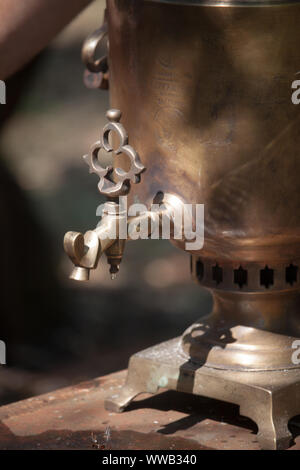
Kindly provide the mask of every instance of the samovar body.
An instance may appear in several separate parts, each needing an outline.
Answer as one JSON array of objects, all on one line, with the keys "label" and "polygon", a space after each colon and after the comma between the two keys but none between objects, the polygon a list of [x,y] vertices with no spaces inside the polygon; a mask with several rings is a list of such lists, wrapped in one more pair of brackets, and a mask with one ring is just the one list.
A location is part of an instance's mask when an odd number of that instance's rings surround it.
[{"label": "samovar body", "polygon": [[150,202],[157,191],[178,194],[185,202],[205,204],[205,244],[199,255],[219,260],[258,261],[267,264],[274,260],[291,261],[300,249],[300,180],[298,176],[300,168],[300,131],[299,108],[292,103],[292,84],[300,67],[300,5],[271,7],[209,6],[187,6],[143,1],[124,0],[108,2],[111,103],[123,111],[123,119],[133,144],[138,150],[147,169],[144,184],[135,187],[132,192],[143,202]]},{"label": "samovar body", "polygon": [[[158,195],[177,198],[184,204],[204,204],[204,246],[200,249],[190,250],[192,275],[195,280],[212,291],[214,298],[213,313],[191,326],[182,336],[137,354],[131,357],[126,385],[105,402],[108,409],[121,412],[137,394],[144,392],[154,393],[161,388],[174,389],[235,403],[240,406],[240,413],[253,419],[258,425],[260,442],[263,448],[286,448],[291,442],[288,420],[300,412],[300,366],[295,353],[300,344],[299,303],[300,273],[300,128],[299,107],[292,98],[300,66],[300,2],[262,1],[107,0],[107,22],[109,42],[109,83],[112,107],[122,110],[122,121],[130,136],[130,144],[136,149],[146,170],[142,183],[133,187],[128,200],[150,205]],[[73,278],[85,278],[83,269],[96,267],[96,262],[89,264],[74,248],[79,239],[76,234],[69,237],[66,250],[79,269]],[[125,168],[129,157],[117,151],[115,166]],[[97,236],[87,236],[89,250],[97,250]],[[111,253],[111,259],[122,259],[118,245]],[[119,122],[120,115],[113,111],[108,117],[111,122]],[[180,248],[186,249],[186,239],[171,241]],[[136,172],[145,170],[139,165]]]}]

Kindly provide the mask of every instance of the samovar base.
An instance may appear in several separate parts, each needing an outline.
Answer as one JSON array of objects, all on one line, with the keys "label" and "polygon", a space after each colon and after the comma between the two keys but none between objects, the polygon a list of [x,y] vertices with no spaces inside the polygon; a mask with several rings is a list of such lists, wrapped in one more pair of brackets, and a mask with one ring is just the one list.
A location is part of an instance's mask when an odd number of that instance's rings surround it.
[{"label": "samovar base", "polygon": [[261,371],[245,371],[214,369],[204,365],[200,366],[185,358],[182,353],[181,344],[182,338],[176,338],[133,355],[130,360],[126,385],[106,400],[105,405],[107,410],[115,412],[122,412],[136,396],[142,393],[156,393],[160,388],[195,394],[236,404],[240,407],[240,414],[253,420],[258,426],[258,439],[262,448],[268,450],[284,449],[290,447],[292,440],[292,436],[288,428],[288,423],[290,419],[300,413],[300,369]]}]

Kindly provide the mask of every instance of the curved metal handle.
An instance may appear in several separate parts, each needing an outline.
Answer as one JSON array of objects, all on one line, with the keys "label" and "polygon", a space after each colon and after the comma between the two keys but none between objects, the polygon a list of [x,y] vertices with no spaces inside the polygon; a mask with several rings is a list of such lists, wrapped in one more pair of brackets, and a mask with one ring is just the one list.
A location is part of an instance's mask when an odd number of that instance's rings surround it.
[{"label": "curved metal handle", "polygon": [[[112,109],[107,112],[107,117],[110,122],[103,128],[102,133],[101,140],[96,142],[92,147],[89,154],[85,155],[83,158],[90,168],[90,172],[98,175],[100,179],[98,186],[99,192],[104,195],[111,197],[116,197],[128,194],[130,190],[130,183],[140,183],[141,175],[146,169],[141,162],[138,154],[128,143],[128,135],[123,125],[119,122],[122,114],[120,110]],[[107,152],[111,152],[116,156],[120,154],[125,154],[128,158],[130,163],[130,167],[127,172],[121,168],[113,168],[112,166],[102,167],[99,161],[98,156],[101,149]],[[109,137],[111,133],[116,134],[119,139],[119,144],[117,148],[113,148],[109,141]]]},{"label": "curved metal handle", "polygon": [[88,36],[83,45],[82,50],[82,60],[88,70],[93,73],[100,73],[98,72],[107,73],[108,67],[107,54],[97,59],[96,57],[96,50],[104,40],[107,47],[107,42],[108,28],[106,20],[101,27]]},{"label": "curved metal handle", "polygon": [[95,231],[89,231],[84,234],[77,232],[69,232],[65,234],[64,241],[64,248],[69,257],[75,266],[77,266],[92,269],[96,266],[97,262],[97,258],[99,249],[99,240],[97,235]]}]

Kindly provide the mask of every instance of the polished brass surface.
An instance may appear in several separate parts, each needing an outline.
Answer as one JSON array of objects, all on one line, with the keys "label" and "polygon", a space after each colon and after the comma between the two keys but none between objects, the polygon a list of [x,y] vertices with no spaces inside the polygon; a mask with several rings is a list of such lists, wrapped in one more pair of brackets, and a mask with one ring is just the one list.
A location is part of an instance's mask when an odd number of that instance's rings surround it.
[{"label": "polished brass surface", "polygon": [[[299,109],[291,102],[291,85],[300,64],[300,5],[271,8],[227,8],[189,7],[131,0],[118,1],[108,0],[111,100],[113,106],[123,110],[123,123],[129,132],[132,144],[139,153],[147,170],[147,184],[140,185],[133,192],[141,202],[150,201],[158,191],[177,194],[187,203],[205,203],[205,244],[199,255],[210,258],[269,263],[275,259],[290,262],[300,250],[300,182],[298,175],[300,168],[299,150],[300,146]],[[183,248],[184,241],[178,245]]]},{"label": "polished brass surface", "polygon": [[[175,1],[107,0],[110,87],[112,107],[123,110],[122,122],[130,134],[131,163],[138,162],[137,171],[118,173],[118,168],[128,168],[128,155],[124,157],[124,146],[128,145],[124,132],[118,130],[121,142],[114,159],[114,169],[99,169],[97,144],[86,159],[100,177],[99,190],[111,196],[129,194],[129,203],[136,200],[148,206],[160,195],[171,218],[178,207],[185,203],[205,205],[205,238],[203,250],[190,252],[193,279],[213,291],[214,305],[211,314],[188,328],[181,337],[133,356],[130,361],[127,383],[121,391],[107,400],[107,408],[121,412],[137,394],[165,388],[180,390],[239,404],[241,414],[250,417],[258,424],[260,442],[264,449],[286,448],[289,444],[288,419],[300,413],[300,366],[293,361],[294,341],[300,338],[299,312],[300,220],[300,182],[298,175],[300,168],[300,114],[291,99],[291,86],[300,64],[300,2],[233,0]],[[112,200],[93,237],[72,232],[66,235],[65,249],[75,266],[74,279],[87,279],[89,269],[94,269],[101,254],[106,252],[113,277],[123,257],[124,243],[116,237],[103,243],[98,231],[105,231],[117,215],[109,207],[118,208],[118,200]],[[130,189],[129,180],[138,180],[144,164],[147,169],[143,183]],[[184,250],[186,238],[170,241]],[[109,117],[113,126],[119,126],[119,113]],[[147,211],[140,216],[151,221],[152,213]],[[140,154],[143,165],[135,158]]]},{"label": "polished brass surface", "polygon": [[300,336],[299,313],[299,295],[294,292],[266,293],[256,294],[234,293],[218,291],[214,291],[214,308],[210,315],[201,319],[186,330],[182,337],[181,349],[185,357],[198,364],[220,369],[241,370],[253,370],[257,371],[299,369],[299,365],[293,364],[292,359],[294,341]]}]

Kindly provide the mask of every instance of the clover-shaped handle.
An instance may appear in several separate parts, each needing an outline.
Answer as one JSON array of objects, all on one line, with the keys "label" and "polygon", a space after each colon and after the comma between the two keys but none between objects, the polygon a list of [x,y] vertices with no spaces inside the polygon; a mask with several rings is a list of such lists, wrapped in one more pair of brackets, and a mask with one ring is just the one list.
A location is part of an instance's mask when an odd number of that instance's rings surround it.
[{"label": "clover-shaped handle", "polygon": [[[128,194],[130,190],[130,183],[139,183],[141,178],[141,174],[145,171],[145,167],[141,163],[138,153],[128,144],[128,135],[123,125],[119,122],[121,118],[121,111],[114,109],[110,109],[106,115],[109,121],[102,131],[101,140],[95,143],[92,147],[89,154],[83,157],[85,161],[90,167],[90,173],[94,173],[98,175],[100,179],[98,186],[99,192],[104,195],[111,197],[116,197]],[[113,152],[114,155],[125,154],[129,159],[130,165],[130,169],[126,171],[119,167],[115,168],[111,166],[104,167],[99,163],[98,155],[101,150],[108,152]],[[110,133],[115,133],[119,139],[119,144],[116,149],[110,144],[109,139]]]}]

